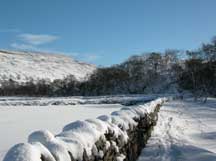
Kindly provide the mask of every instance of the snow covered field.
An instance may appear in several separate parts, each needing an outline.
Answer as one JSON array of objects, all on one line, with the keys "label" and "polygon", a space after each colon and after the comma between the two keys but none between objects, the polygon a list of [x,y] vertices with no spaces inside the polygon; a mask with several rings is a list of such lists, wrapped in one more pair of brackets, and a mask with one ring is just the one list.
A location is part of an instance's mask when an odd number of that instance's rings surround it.
[{"label": "snow covered field", "polygon": [[[143,150],[141,155],[137,161],[216,161],[216,99],[208,99],[207,103],[195,102],[189,99],[185,100],[175,100],[167,102],[161,107],[161,111],[159,113],[159,120],[147,145]],[[61,98],[57,101],[64,102],[64,105],[45,105],[46,103],[54,100],[55,99],[42,99],[38,105],[22,106],[18,104],[13,107],[10,101],[22,102],[26,101],[19,98],[0,98],[0,103],[8,100],[9,106],[5,104],[0,106],[0,127],[1,131],[0,136],[0,160],[2,160],[7,150],[17,143],[22,142],[26,142],[29,134],[36,130],[43,129],[47,129],[55,134],[59,133],[66,124],[78,120],[84,120],[87,118],[95,118],[100,115],[108,114],[125,106],[118,104],[99,104],[108,101],[108,103],[116,102],[124,102],[128,99],[135,100],[142,97],[119,96],[110,98],[106,97],[90,98],[76,98],[78,102],[74,101],[76,105],[66,105],[68,100],[70,102],[72,99]],[[81,100],[81,103],[94,103],[92,104],[79,104]],[[33,98],[29,98],[29,100],[36,100]],[[146,100],[149,98],[145,96]]]},{"label": "snow covered field", "polygon": [[113,95],[109,95],[107,96],[100,96],[84,97],[80,96],[66,97],[0,97],[0,106],[40,106],[59,105],[68,105],[87,104],[115,104],[130,105],[134,104],[147,102],[159,97],[161,96],[159,95],[119,95],[111,96]]},{"label": "snow covered field", "polygon": [[36,130],[44,129],[48,129],[52,132],[56,134],[60,132],[65,125],[71,122],[78,120],[83,120],[89,118],[95,118],[98,116],[111,113],[112,112],[118,110],[124,106],[117,104],[102,104],[98,105],[94,105],[85,105],[63,106],[16,106],[17,107],[11,106],[0,106],[0,147],[0,160],[2,160],[6,152],[14,145],[21,142],[27,142],[27,138],[30,133]]},{"label": "snow covered field", "polygon": [[159,96],[153,95],[128,95],[130,96],[122,95],[117,96],[111,96],[89,97],[59,97],[55,98],[23,97],[0,97],[0,127],[1,131],[0,136],[0,160],[2,160],[7,150],[17,143],[22,142],[26,142],[28,135],[32,132],[36,130],[43,129],[48,129],[54,133],[59,133],[64,125],[77,120],[83,120],[89,118],[95,118],[99,116],[99,115],[108,114],[119,109],[124,106],[120,104],[130,104],[134,102],[143,102],[151,100]]},{"label": "snow covered field", "polygon": [[173,101],[169,102],[162,106],[161,110],[159,114],[159,119],[157,125],[154,130],[152,136],[148,142],[147,146],[144,148],[142,153],[138,161],[216,161],[216,99],[210,99],[206,104],[200,103],[195,103],[192,101]]}]

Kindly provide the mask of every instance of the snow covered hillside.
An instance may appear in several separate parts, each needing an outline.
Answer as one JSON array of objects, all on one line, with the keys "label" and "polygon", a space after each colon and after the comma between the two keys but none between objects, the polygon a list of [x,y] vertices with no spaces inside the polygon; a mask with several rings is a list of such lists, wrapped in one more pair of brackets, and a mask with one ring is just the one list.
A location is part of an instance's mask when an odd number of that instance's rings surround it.
[{"label": "snow covered hillside", "polygon": [[69,75],[74,75],[78,80],[82,80],[87,75],[92,73],[96,68],[94,65],[91,65],[86,63],[82,63],[75,60],[68,56],[62,55],[52,54],[38,53],[20,52],[8,51],[0,50],[0,81],[5,80],[12,79],[18,82],[24,82],[30,79],[36,80],[41,79],[50,79],[51,81],[55,79],[61,79]]},{"label": "snow covered hillside", "polygon": [[206,104],[202,103],[196,103],[189,100],[185,101],[175,101],[167,102],[161,109],[159,113],[159,120],[147,145],[144,149],[138,161],[216,161],[216,99],[210,99]]}]

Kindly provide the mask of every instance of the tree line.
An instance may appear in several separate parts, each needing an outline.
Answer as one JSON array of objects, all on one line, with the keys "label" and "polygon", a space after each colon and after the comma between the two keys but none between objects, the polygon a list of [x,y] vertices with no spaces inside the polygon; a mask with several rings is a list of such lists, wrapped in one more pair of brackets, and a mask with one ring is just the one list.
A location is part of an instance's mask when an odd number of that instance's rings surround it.
[{"label": "tree line", "polygon": [[210,43],[204,44],[197,50],[183,52],[176,50],[168,50],[163,53],[159,52],[152,52],[139,55],[134,55],[124,62],[120,64],[107,67],[98,68],[86,81],[77,81],[75,77],[71,75],[63,79],[59,79],[52,81],[42,79],[37,81],[30,80],[24,83],[19,83],[11,79],[6,81],[1,82],[0,95],[5,96],[14,96],[18,95],[27,96],[77,96],[81,95],[84,96],[109,95],[120,94],[132,94],[165,93],[168,91],[177,90],[177,92],[181,92],[187,90],[196,96],[216,96],[216,38],[213,38]]}]

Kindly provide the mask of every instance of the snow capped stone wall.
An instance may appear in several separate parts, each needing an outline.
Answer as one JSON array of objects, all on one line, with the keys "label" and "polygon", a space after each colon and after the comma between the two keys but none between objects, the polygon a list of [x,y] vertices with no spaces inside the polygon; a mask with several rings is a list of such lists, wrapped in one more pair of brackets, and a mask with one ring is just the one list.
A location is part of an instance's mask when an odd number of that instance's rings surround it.
[{"label": "snow capped stone wall", "polygon": [[161,105],[168,99],[164,98],[160,98],[145,104],[129,108],[124,108],[119,111],[115,111],[110,115],[104,115],[94,119],[88,119],[84,121],[79,121],[73,122],[65,126],[60,134],[56,135],[53,134],[47,130],[40,131],[36,131],[29,135],[28,139],[28,143],[23,143],[16,145],[9,150],[3,161],[75,161],[97,161],[101,160],[108,161],[121,161],[126,160],[131,161],[136,160],[147,141],[150,136],[153,127],[156,123],[157,119],[157,114]]}]

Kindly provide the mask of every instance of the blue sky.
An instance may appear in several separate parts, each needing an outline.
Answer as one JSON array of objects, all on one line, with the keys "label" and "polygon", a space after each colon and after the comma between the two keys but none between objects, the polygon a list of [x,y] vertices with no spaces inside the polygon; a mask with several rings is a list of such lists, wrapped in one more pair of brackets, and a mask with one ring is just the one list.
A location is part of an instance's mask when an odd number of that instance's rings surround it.
[{"label": "blue sky", "polygon": [[138,54],[151,51],[163,51],[166,49],[194,49],[200,46],[202,42],[208,42],[216,33],[216,0],[1,0],[0,7],[0,48],[4,49],[23,50],[35,50],[47,52],[58,52],[70,55],[80,60],[89,62],[104,66],[119,63],[123,61],[133,54]]}]

